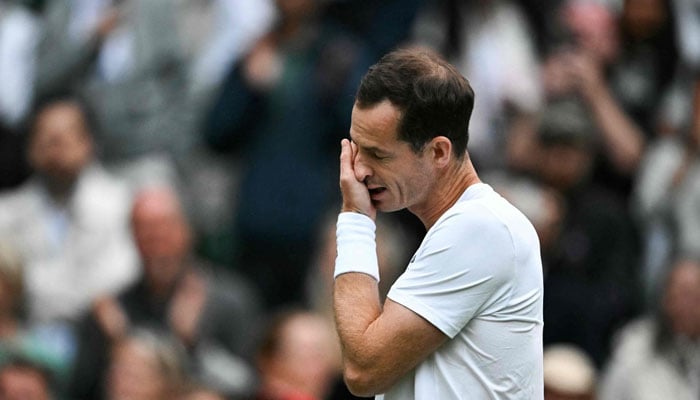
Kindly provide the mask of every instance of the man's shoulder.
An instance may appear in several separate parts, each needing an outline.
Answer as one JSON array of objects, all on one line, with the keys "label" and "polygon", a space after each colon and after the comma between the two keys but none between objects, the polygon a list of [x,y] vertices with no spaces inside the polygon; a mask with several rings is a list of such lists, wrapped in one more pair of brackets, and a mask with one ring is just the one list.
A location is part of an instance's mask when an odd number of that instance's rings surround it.
[{"label": "man's shoulder", "polygon": [[[458,202],[441,217],[438,224],[463,231],[477,233],[482,232],[498,231],[511,233],[525,231],[529,234],[534,234],[534,229],[523,213],[496,192],[492,191],[479,197]],[[478,236],[473,239],[478,240]]]},{"label": "man's shoulder", "polygon": [[32,212],[40,201],[42,196],[40,186],[33,178],[16,188],[0,192],[0,215],[8,214],[7,217],[11,216],[15,219]]}]

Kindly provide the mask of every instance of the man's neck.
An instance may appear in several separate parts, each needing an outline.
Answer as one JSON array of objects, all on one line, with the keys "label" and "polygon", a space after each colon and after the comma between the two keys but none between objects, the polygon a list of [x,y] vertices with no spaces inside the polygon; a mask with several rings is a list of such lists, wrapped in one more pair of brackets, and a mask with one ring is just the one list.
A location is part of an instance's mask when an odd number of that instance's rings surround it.
[{"label": "man's neck", "polygon": [[453,164],[444,170],[438,178],[433,186],[433,190],[426,202],[423,204],[408,208],[409,210],[419,218],[428,231],[432,227],[443,214],[457,202],[467,188],[477,183],[481,182],[467,154],[465,159],[458,163]]},{"label": "man's neck", "polygon": [[79,177],[65,178],[60,179],[53,177],[38,175],[52,201],[57,205],[66,206],[74,193],[78,182]]}]

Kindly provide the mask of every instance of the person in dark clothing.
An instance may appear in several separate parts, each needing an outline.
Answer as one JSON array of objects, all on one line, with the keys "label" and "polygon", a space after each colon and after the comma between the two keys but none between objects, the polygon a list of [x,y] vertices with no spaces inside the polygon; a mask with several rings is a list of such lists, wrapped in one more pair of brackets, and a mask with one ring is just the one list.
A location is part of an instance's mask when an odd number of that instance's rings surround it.
[{"label": "person in dark clothing", "polygon": [[[345,136],[350,123],[348,115],[361,74],[377,54],[406,36],[410,25],[411,15],[406,15],[397,26],[390,11],[407,2],[394,1],[362,10],[358,6],[338,7],[346,12],[325,11],[317,0],[292,1],[277,0],[280,22],[262,37],[230,72],[211,110],[205,129],[206,140],[213,149],[232,152],[243,162],[241,181],[238,188],[234,232],[235,248],[234,265],[258,286],[269,310],[285,305],[305,303],[303,287],[314,246],[314,238],[328,209],[338,203],[336,145]],[[360,35],[361,30],[353,17],[373,9],[371,22],[367,22],[371,37]],[[384,25],[392,33],[373,43]],[[382,24],[389,16],[392,24]]]},{"label": "person in dark clothing", "polygon": [[608,355],[611,337],[615,329],[639,311],[641,296],[638,273],[639,247],[637,232],[630,216],[618,198],[605,189],[590,182],[593,155],[591,148],[595,129],[581,104],[572,98],[548,104],[540,126],[539,139],[542,154],[538,171],[541,180],[556,190],[564,201],[564,211],[558,236],[548,248],[543,248],[543,266],[545,270],[545,290],[544,313],[546,321],[543,340],[545,344],[566,342],[576,344],[587,352],[600,367]]},{"label": "person in dark clothing", "polygon": [[242,279],[223,275],[210,266],[191,257],[191,243],[190,230],[177,198],[172,190],[163,188],[147,189],[136,197],[132,213],[132,228],[143,266],[143,277],[116,297],[107,297],[96,302],[92,312],[82,321],[79,332],[79,348],[70,391],[71,399],[100,399],[103,392],[104,372],[111,343],[118,340],[134,327],[143,327],[168,331],[178,338],[188,351],[195,377],[205,380],[209,370],[208,356],[215,353],[226,354],[234,368],[227,372],[242,394],[254,388],[254,377],[247,356],[255,330],[259,304],[252,288]]}]

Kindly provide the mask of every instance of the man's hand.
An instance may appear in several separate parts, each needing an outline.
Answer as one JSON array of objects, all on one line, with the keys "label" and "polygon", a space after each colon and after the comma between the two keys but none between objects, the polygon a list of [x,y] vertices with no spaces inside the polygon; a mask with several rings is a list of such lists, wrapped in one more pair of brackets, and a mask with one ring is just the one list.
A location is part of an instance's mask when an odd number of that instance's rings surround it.
[{"label": "man's hand", "polygon": [[96,300],[93,305],[93,312],[96,320],[99,326],[107,338],[112,341],[116,341],[125,336],[129,326],[129,318],[116,300],[116,299],[110,296],[104,296]]},{"label": "man's hand", "polygon": [[194,273],[189,273],[184,279],[174,295],[170,306],[169,315],[170,326],[175,333],[186,345],[190,346],[194,344],[197,338],[198,330],[201,317],[203,313],[207,298],[207,284],[203,278]]},{"label": "man's hand", "polygon": [[376,220],[376,209],[371,201],[368,190],[364,182],[360,181],[356,175],[354,168],[354,161],[357,154],[357,146],[346,138],[341,141],[340,168],[340,186],[343,198],[342,212],[357,212],[369,216],[372,220]]}]

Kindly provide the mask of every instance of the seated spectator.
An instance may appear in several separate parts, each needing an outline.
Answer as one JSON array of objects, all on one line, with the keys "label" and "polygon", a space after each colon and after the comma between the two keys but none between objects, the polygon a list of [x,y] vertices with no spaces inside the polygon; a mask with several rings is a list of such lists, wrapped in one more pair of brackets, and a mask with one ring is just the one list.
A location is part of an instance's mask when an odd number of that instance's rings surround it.
[{"label": "seated spectator", "polygon": [[612,358],[603,376],[599,400],[633,399],[638,400],[652,400],[665,399],[684,400],[697,399],[700,395],[700,387],[698,377],[700,377],[700,263],[696,260],[682,259],[675,262],[669,273],[664,289],[659,309],[655,315],[650,315],[627,325],[620,333]]},{"label": "seated spectator", "polygon": [[329,394],[340,373],[340,349],[332,325],[322,316],[308,312],[297,310],[278,313],[272,320],[268,328],[264,333],[257,355],[257,364],[260,374],[261,386],[255,400],[323,400]]},{"label": "seated spectator", "polygon": [[193,111],[187,91],[187,64],[177,26],[178,2],[169,0],[130,0],[114,1],[92,0],[47,1],[43,16],[44,31],[39,44],[36,80],[36,92],[41,94],[64,90],[76,91],[86,98],[93,107],[97,127],[96,141],[100,146],[105,164],[138,187],[155,182],[170,182],[177,177],[176,164],[187,159],[187,155],[195,142]]},{"label": "seated spectator", "polygon": [[578,347],[567,344],[553,344],[544,348],[544,400],[594,400],[596,388],[596,370],[591,359]]},{"label": "seated spectator", "polygon": [[32,178],[19,188],[0,195],[0,235],[7,237],[24,261],[28,316],[31,323],[49,323],[61,320],[75,320],[100,295],[120,290],[136,278],[137,270],[134,247],[128,233],[128,214],[130,194],[125,184],[106,173],[96,159],[90,123],[85,105],[71,95],[59,95],[45,99],[37,106],[31,119],[28,153],[28,159],[33,171]]},{"label": "seated spectator", "polygon": [[145,330],[137,330],[128,334],[115,343],[112,350],[108,368],[105,400],[171,400],[179,394],[187,379],[184,351],[177,342],[159,332],[153,332]]},{"label": "seated spectator", "polygon": [[135,199],[132,211],[132,229],[142,263],[143,273],[140,280],[114,297],[106,297],[95,303],[93,310],[81,324],[79,335],[80,344],[71,385],[71,396],[75,399],[96,399],[101,391],[100,386],[110,344],[125,335],[129,328],[147,326],[170,332],[187,348],[195,368],[206,369],[211,356],[224,353],[231,355],[232,365],[228,372],[228,379],[236,385],[239,393],[250,389],[253,384],[252,371],[245,360],[256,322],[258,305],[256,298],[249,286],[239,278],[226,276],[209,265],[193,257],[191,232],[179,200],[173,190],[166,188],[149,188],[139,193]]}]

